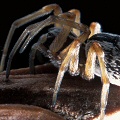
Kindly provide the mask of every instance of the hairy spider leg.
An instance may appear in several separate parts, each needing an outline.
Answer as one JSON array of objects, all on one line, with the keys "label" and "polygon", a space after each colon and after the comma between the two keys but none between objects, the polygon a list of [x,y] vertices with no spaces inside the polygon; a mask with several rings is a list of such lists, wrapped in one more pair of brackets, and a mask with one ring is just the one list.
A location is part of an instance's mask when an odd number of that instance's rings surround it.
[{"label": "hairy spider leg", "polygon": [[48,17],[48,18],[41,22],[36,23],[27,27],[23,32],[21,36],[20,36],[18,40],[14,46],[9,56],[9,57],[6,70],[6,79],[7,81],[10,73],[10,68],[13,57],[19,47],[26,37],[27,35],[27,38],[23,45],[25,44],[25,45],[20,51],[20,52],[23,51],[24,51],[24,50],[28,44],[38,32],[39,32],[45,27],[55,23],[62,25],[66,25],[80,30],[83,32],[80,36],[81,40],[81,42],[84,42],[87,38],[85,37],[84,39],[84,34],[85,34],[89,35],[90,33],[90,32],[87,26],[81,23],[79,24],[69,20],[64,19],[58,16],[53,16],[55,15]]},{"label": "hairy spider leg", "polygon": [[55,106],[57,98],[57,95],[59,91],[60,87],[64,74],[68,69],[68,67],[70,63],[71,58],[72,58],[75,53],[77,48],[80,46],[80,42],[77,41],[79,40],[75,40],[71,45],[66,56],[61,65],[59,69],[58,75],[56,81],[53,95],[52,104],[54,106]]},{"label": "hairy spider leg", "polygon": [[100,115],[100,120],[104,120],[103,119],[105,115],[105,111],[107,103],[108,96],[110,83],[108,76],[108,75],[105,62],[104,57],[104,50],[103,52],[102,48],[99,43],[95,42],[90,46],[90,47],[88,51],[87,59],[85,69],[85,75],[88,79],[92,79],[94,75],[95,66],[96,56],[97,56],[99,61],[101,72],[101,80],[103,84],[102,89],[101,96],[101,100]]},{"label": "hairy spider leg", "polygon": [[89,38],[95,34],[100,33],[101,33],[101,25],[97,22],[93,22],[91,23],[89,29],[90,27],[91,35],[90,33]]},{"label": "hairy spider leg", "polygon": [[[69,68],[69,73],[74,76],[78,75],[80,71],[79,70],[78,66],[79,64],[79,54],[80,46],[76,48],[76,51],[72,58],[71,57]],[[81,22],[80,19],[80,11],[76,9],[71,9],[73,10],[68,11],[75,14],[76,15],[75,22],[80,23]],[[65,56],[67,53],[70,47],[70,45],[60,53],[60,56],[64,56],[65,59]],[[80,31],[76,29],[73,28],[72,32],[73,30],[73,34],[74,33],[78,36],[80,36]]]},{"label": "hairy spider leg", "polygon": [[[76,49],[76,51],[72,58],[71,59],[69,67],[69,73],[74,76],[78,75],[80,71],[79,70],[78,66],[79,64],[79,53],[80,47],[79,45]],[[79,23],[79,25],[81,21],[80,20],[80,11],[77,9],[73,9],[68,12],[70,12],[75,14],[76,15],[75,22]],[[73,33],[74,33],[78,36],[80,36],[80,30],[78,30],[74,28],[73,29]]]},{"label": "hairy spider leg", "polygon": [[[77,56],[77,55],[75,55],[75,53],[79,49],[81,44],[84,43],[85,39],[86,41],[87,39],[90,34],[90,32],[88,28],[86,29],[84,29],[84,30],[80,36],[71,43],[71,45],[70,45],[66,48],[67,49],[63,51],[65,52],[62,51],[62,53],[66,53],[67,53],[67,54],[64,59],[59,69],[58,75],[56,80],[55,87],[53,95],[53,99],[52,102],[53,106],[55,106],[57,98],[57,95],[59,91],[60,87],[64,74],[68,69],[68,65],[69,66],[72,59],[72,57]],[[78,24],[78,25],[82,25],[80,24],[82,23]],[[83,28],[85,27],[84,25]],[[62,54],[61,55],[62,57]],[[75,70],[76,72],[76,69]]]},{"label": "hairy spider leg", "polygon": [[35,57],[36,53],[37,49],[38,50],[45,56],[49,55],[48,54],[47,50],[48,50],[43,44],[47,39],[47,34],[42,35],[39,39],[38,42],[33,45],[30,52],[29,57],[29,61],[30,73],[33,74],[35,73],[34,62]]},{"label": "hairy spider leg", "polygon": [[[80,23],[81,21],[81,14],[79,10],[77,9],[73,9],[69,10],[69,12],[74,13],[76,16],[75,21],[76,23]],[[73,31],[72,29],[73,33],[74,33],[78,36],[80,36],[80,30],[74,29],[73,27]]]},{"label": "hairy spider leg", "polygon": [[2,55],[0,65],[0,72],[2,72],[4,68],[5,62],[5,61],[7,54],[8,50],[11,40],[16,28],[18,28],[23,25],[30,22],[43,16],[48,14],[53,11],[54,11],[54,15],[56,15],[56,16],[62,13],[62,10],[60,6],[56,4],[52,4],[45,6],[41,9],[26,16],[16,20],[13,22],[9,31],[6,41],[4,46]]},{"label": "hairy spider leg", "polygon": [[[68,37],[70,32],[71,32],[72,28],[71,26],[63,25],[61,27],[61,31],[60,32],[56,37],[54,41],[52,42],[49,48],[49,49],[53,54],[60,50],[65,42],[66,42],[67,38]],[[75,20],[76,15],[69,12],[67,12],[65,13],[59,14],[58,16],[64,19],[69,20],[74,22]]]}]

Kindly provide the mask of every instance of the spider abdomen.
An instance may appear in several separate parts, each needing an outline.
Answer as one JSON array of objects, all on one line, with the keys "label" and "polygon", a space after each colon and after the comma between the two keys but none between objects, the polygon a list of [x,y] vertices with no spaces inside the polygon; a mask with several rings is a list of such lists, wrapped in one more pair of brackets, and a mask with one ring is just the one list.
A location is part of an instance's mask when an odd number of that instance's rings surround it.
[{"label": "spider abdomen", "polygon": [[[120,36],[115,34],[105,33],[98,33],[100,34],[96,34],[92,36],[89,40],[87,40],[86,46],[86,50],[87,52],[89,48],[93,42],[98,42],[102,48],[104,52],[104,54],[106,66],[107,69],[110,82],[113,84],[120,86]],[[101,76],[101,72],[99,71],[101,71],[98,62],[99,64],[98,59],[96,62],[95,73],[97,76]]]}]

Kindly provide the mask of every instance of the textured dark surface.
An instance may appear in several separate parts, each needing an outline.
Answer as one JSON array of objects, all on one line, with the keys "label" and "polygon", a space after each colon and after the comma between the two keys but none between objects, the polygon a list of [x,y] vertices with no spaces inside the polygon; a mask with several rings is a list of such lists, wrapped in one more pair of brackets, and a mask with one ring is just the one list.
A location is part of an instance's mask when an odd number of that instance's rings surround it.
[{"label": "textured dark surface", "polygon": [[[101,89],[102,85],[100,80],[101,79],[96,77],[95,79],[90,81],[84,80],[79,76],[75,77],[73,77],[66,73],[63,79],[60,90],[58,94],[57,104],[53,110],[52,105],[52,97],[55,81],[57,76],[57,72],[58,70],[54,67],[52,65],[48,64],[49,65],[37,66],[36,69],[37,74],[35,75],[29,75],[29,69],[25,68],[14,70],[11,71],[10,79],[10,83],[4,83],[3,81],[5,78],[5,72],[1,73],[0,78],[0,104],[15,104],[32,105],[44,108],[54,112],[60,115],[64,118],[68,120],[90,120],[94,117],[99,116],[100,100]],[[113,115],[117,110],[117,113],[120,109],[120,89],[118,86],[112,85],[110,87],[110,91],[108,100],[108,104],[106,110],[106,115]]]}]

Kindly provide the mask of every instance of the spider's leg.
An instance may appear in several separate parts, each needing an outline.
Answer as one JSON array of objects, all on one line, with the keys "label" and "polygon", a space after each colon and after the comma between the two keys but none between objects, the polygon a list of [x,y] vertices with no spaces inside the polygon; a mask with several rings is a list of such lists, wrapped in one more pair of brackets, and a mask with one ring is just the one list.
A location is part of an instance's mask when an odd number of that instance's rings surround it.
[{"label": "spider's leg", "polygon": [[[70,61],[69,66],[69,73],[74,76],[78,75],[79,73],[78,62],[79,64],[79,55],[80,45],[76,47],[76,51],[73,55]],[[70,45],[66,47],[63,51],[61,51],[59,55],[62,60],[66,57],[69,50],[72,44],[70,44]]]},{"label": "spider's leg", "polygon": [[103,119],[105,115],[105,111],[107,103],[108,96],[110,83],[109,80],[108,76],[105,62],[104,57],[104,52],[101,47],[99,43],[95,42],[94,42],[90,48],[88,52],[86,64],[85,70],[85,74],[88,79],[94,78],[93,77],[95,66],[95,60],[97,55],[99,61],[101,72],[101,79],[103,84],[102,89],[101,96],[101,100],[100,115],[100,120],[104,120]]},{"label": "spider's leg", "polygon": [[[80,15],[81,15],[79,10],[77,9],[73,9],[68,12],[70,12],[75,14],[76,16],[75,21],[76,23],[80,23],[81,22],[80,19]],[[80,30],[74,29],[73,27],[73,31],[72,29],[73,33],[75,33],[78,37],[80,34]]]},{"label": "spider's leg", "polygon": [[91,35],[90,33],[89,38],[95,34],[100,33],[101,33],[101,25],[97,22],[93,22],[91,23],[89,29],[90,27]]},{"label": "spider's leg", "polygon": [[61,29],[61,32],[56,36],[54,40],[49,47],[49,49],[53,54],[60,50],[65,42],[66,42],[68,36],[71,30],[71,27],[67,26],[64,25]]},{"label": "spider's leg", "polygon": [[80,47],[79,45],[76,49],[76,51],[71,59],[69,67],[69,73],[73,76],[79,75],[79,71],[80,73],[79,69],[78,64],[79,66],[79,55]]},{"label": "spider's leg", "polygon": [[33,45],[31,49],[29,57],[29,61],[30,73],[33,74],[35,73],[34,65],[34,61],[36,53],[37,50],[41,52],[44,56],[47,56],[48,53],[47,52],[48,49],[47,48],[43,46],[43,44],[47,39],[47,34],[42,35],[39,39],[38,42]]},{"label": "spider's leg", "polygon": [[[49,48],[50,50],[53,54],[60,50],[65,42],[66,42],[68,36],[72,28],[70,26],[62,25],[61,28],[61,32],[57,35],[55,39],[51,44]],[[67,20],[75,21],[75,17],[77,17],[73,14],[68,12],[61,14],[58,16]]]},{"label": "spider's leg", "polygon": [[[79,61],[79,53],[80,47],[81,46],[77,47],[76,51],[72,58],[70,62],[69,69],[70,74],[74,76],[74,75],[78,75],[79,73],[78,65]],[[75,14],[76,16],[75,21],[76,23],[80,23],[81,22],[80,19],[80,15],[81,15],[79,10],[77,9],[73,9],[68,12],[70,12]],[[75,32],[75,35],[80,36],[80,30],[78,30],[73,28],[72,32],[73,31],[74,34]]]},{"label": "spider's leg", "polygon": [[[90,33],[90,32],[87,26],[82,24],[83,23],[78,24],[70,20],[67,20],[57,16],[51,16],[49,17],[45,20],[39,23],[34,24],[29,27],[32,28],[32,26],[37,25],[37,27],[30,31],[29,32],[29,34],[27,40],[26,40],[22,49],[22,52],[26,47],[27,45],[30,41],[31,39],[32,41],[33,37],[45,27],[52,24],[57,23],[57,24],[70,26],[70,27],[78,29],[82,31],[82,34],[77,38],[79,38],[81,43],[83,43],[88,37]],[[20,43],[18,46],[19,41],[21,43],[20,41],[23,41],[24,37],[23,38],[24,31],[23,33],[19,38],[19,39],[13,48],[9,56],[8,63],[7,62],[6,76],[7,80],[6,78],[7,81],[9,76],[10,70],[11,62],[16,51],[20,45]],[[26,34],[24,35],[26,36],[27,33],[28,35],[28,32],[26,33],[26,29],[25,32]]]},{"label": "spider's leg", "polygon": [[80,44],[78,39],[76,39],[71,45],[67,54],[61,65],[59,69],[58,75],[56,80],[54,92],[52,102],[53,106],[55,106],[57,98],[58,90],[59,92],[60,87],[64,74],[67,70],[70,63],[71,59],[75,53],[77,48],[78,48]]},{"label": "spider's leg", "polygon": [[18,28],[23,25],[34,20],[39,18],[50,13],[52,11],[54,11],[54,15],[56,15],[56,16],[62,13],[62,11],[59,5],[55,4],[51,4],[46,6],[45,6],[41,9],[28,15],[17,20],[13,22],[10,29],[5,43],[1,59],[0,66],[0,72],[3,71],[6,57],[7,55],[7,53],[11,40],[16,28]]}]

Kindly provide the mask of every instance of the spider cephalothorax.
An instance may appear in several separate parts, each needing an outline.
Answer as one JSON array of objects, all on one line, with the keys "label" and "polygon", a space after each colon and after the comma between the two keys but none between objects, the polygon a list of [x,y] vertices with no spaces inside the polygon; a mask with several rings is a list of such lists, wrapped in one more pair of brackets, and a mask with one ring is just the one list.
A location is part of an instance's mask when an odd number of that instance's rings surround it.
[{"label": "spider cephalothorax", "polygon": [[[56,4],[52,4],[44,7],[38,11],[34,13],[17,20],[13,23],[7,38],[2,57],[1,64],[1,71],[3,70],[5,58],[12,35],[16,27],[19,27],[24,24],[39,17],[49,13],[52,11],[55,14],[42,21],[31,25],[26,28],[21,35],[10,53],[7,65],[6,74],[6,82],[9,80],[10,68],[13,57],[19,47],[23,43],[22,48],[21,46],[20,52],[23,52],[28,44],[34,37],[37,33],[41,31],[45,27],[54,23],[55,27],[51,29],[45,34],[41,36],[37,43],[35,43],[32,47],[29,60],[31,71],[33,74],[34,70],[34,61],[36,50],[40,51],[43,55],[49,58],[53,65],[59,68],[59,70],[55,85],[53,97],[53,106],[55,105],[57,98],[57,94],[59,90],[64,74],[67,70],[72,76],[81,75],[85,79],[91,80],[90,79],[94,78],[94,75],[100,76],[103,84],[101,95],[100,119],[100,120],[104,119],[106,104],[107,106],[107,98],[108,96],[110,83],[120,86],[120,36],[108,33],[102,33],[100,28],[100,24],[94,22],[90,25],[90,29],[85,25],[80,22],[80,14],[79,10],[73,9],[68,12],[62,13],[60,6]],[[48,39],[53,36],[53,40],[50,42],[48,42]]]}]

